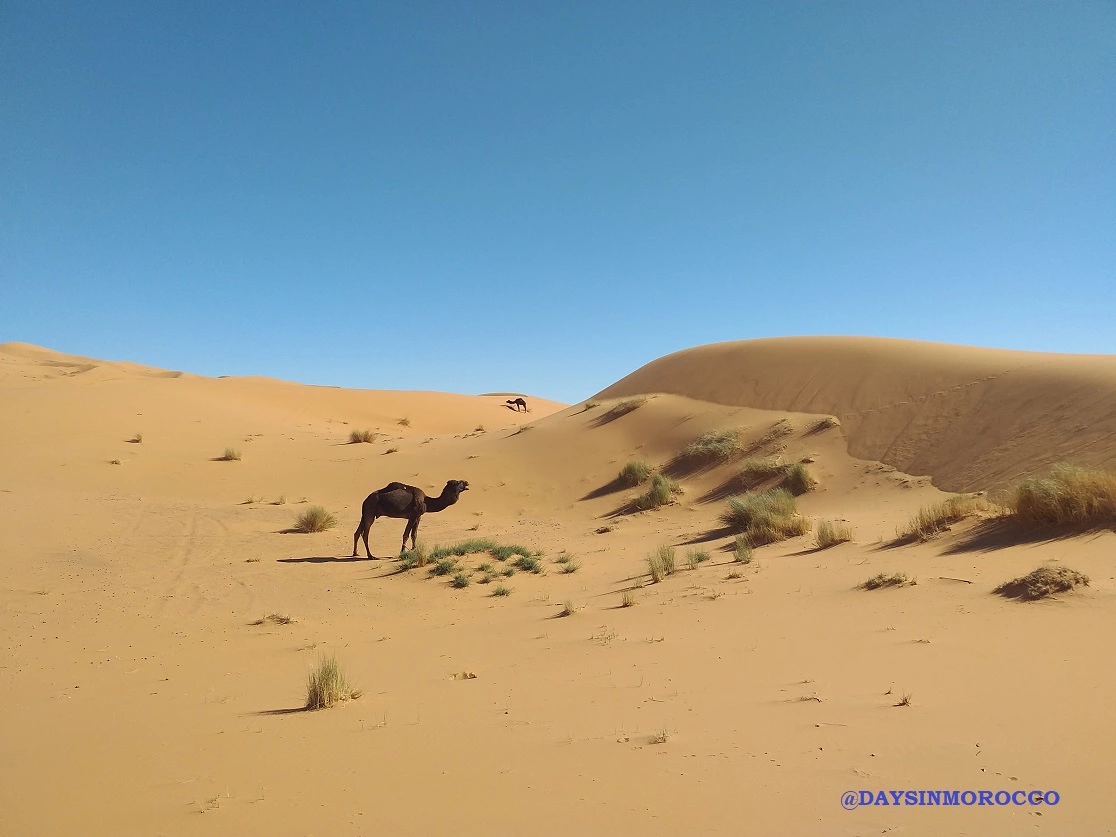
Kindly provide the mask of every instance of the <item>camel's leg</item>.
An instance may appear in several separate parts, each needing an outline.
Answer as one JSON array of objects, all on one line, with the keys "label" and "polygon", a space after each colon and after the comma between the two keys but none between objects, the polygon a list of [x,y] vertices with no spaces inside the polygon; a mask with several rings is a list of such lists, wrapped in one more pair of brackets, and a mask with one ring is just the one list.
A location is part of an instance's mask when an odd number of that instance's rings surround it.
[{"label": "camel's leg", "polygon": [[352,555],[351,557],[355,558],[358,557],[357,548],[359,539],[362,533],[366,534],[367,530],[363,515],[357,528],[354,533],[354,543]]},{"label": "camel's leg", "polygon": [[409,519],[404,531],[401,546],[401,554],[406,551],[406,543],[408,538],[411,534],[412,528],[414,526],[415,520],[413,519]]},{"label": "camel's leg", "polygon": [[411,531],[412,547],[413,551],[416,547],[418,527],[419,528],[420,517],[416,517],[413,522]]},{"label": "camel's leg", "polygon": [[361,522],[357,530],[354,534],[354,545],[353,552],[351,557],[357,557],[357,543],[358,537],[362,537],[365,547],[367,556],[370,560],[373,557],[370,551],[368,539],[370,527],[376,518],[374,516],[370,519],[362,518]]}]

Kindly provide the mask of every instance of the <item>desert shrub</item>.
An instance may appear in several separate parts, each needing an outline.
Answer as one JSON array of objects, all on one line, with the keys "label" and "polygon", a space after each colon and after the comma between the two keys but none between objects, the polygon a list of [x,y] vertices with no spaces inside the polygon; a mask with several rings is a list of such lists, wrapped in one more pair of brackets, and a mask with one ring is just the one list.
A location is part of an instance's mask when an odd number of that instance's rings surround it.
[{"label": "desert shrub", "polygon": [[774,477],[785,475],[788,467],[776,457],[750,457],[741,461],[738,472],[738,481],[746,490]]},{"label": "desert shrub", "polygon": [[754,557],[753,547],[747,536],[739,535],[734,538],[734,547],[733,551],[734,559],[738,563],[746,565],[751,563]]},{"label": "desert shrub", "polygon": [[835,416],[826,416],[817,422],[811,429],[810,433],[819,433],[832,428],[839,427],[841,423],[839,419]]},{"label": "desert shrub", "polygon": [[794,496],[784,488],[777,488],[762,493],[730,498],[726,508],[719,517],[720,521],[733,530],[745,535],[752,546],[760,546],[804,534],[809,531],[809,522],[797,513]]},{"label": "desert shrub", "polygon": [[453,587],[458,589],[467,587],[471,583],[469,578],[464,572],[457,572],[451,582]]},{"label": "desert shrub", "polygon": [[241,453],[237,448],[227,447],[222,455],[219,459],[221,461],[240,461],[242,457]]},{"label": "desert shrub", "polygon": [[529,555],[519,555],[513,563],[514,567],[521,570],[541,574],[543,571],[543,567],[540,561],[536,557]]},{"label": "desert shrub", "polygon": [[681,493],[681,489],[677,482],[662,474],[657,474],[653,477],[651,485],[647,492],[639,496],[633,501],[636,509],[645,510],[657,509],[672,502],[675,495]]},{"label": "desert shrub", "polygon": [[431,574],[438,576],[445,576],[456,571],[458,562],[455,558],[444,558],[435,562],[431,569]]},{"label": "desert shrub", "polygon": [[129,441],[135,444],[139,444],[143,442],[143,433],[136,433]]},{"label": "desert shrub", "polygon": [[1088,525],[1110,526],[1116,524],[1116,473],[1061,464],[1054,467],[1048,477],[1025,479],[1009,493],[1008,507],[1016,518],[1028,524],[1040,526]]},{"label": "desert shrub", "polygon": [[621,608],[633,607],[637,602],[637,601],[634,595],[631,591],[625,591],[622,596]]},{"label": "desert shrub", "polygon": [[317,533],[325,531],[336,525],[336,518],[321,506],[315,505],[309,507],[297,517],[294,528],[297,532],[306,533]]},{"label": "desert shrub", "polygon": [[321,659],[316,667],[308,675],[306,709],[314,710],[330,707],[340,702],[360,697],[361,691],[353,688],[348,682],[335,657],[329,656]]},{"label": "desert shrub", "polygon": [[376,434],[369,429],[360,430],[354,429],[350,431],[349,438],[349,444],[370,443],[374,441]]},{"label": "desert shrub", "polygon": [[649,399],[645,396],[626,399],[615,404],[600,417],[602,421],[610,421],[619,418],[632,412],[647,403]]},{"label": "desert shrub", "polygon": [[887,587],[904,586],[916,584],[914,580],[909,580],[905,573],[895,573],[891,574],[879,573],[859,585],[861,589],[872,590]]},{"label": "desert shrub", "polygon": [[1065,566],[1046,566],[1035,570],[1026,575],[1004,583],[995,588],[995,592],[1006,597],[1030,600],[1034,600],[1071,590],[1077,586],[1088,586],[1090,581],[1088,577]]},{"label": "desert shrub", "polygon": [[788,467],[782,485],[792,494],[797,496],[806,493],[815,487],[817,482],[804,463],[794,463]]},{"label": "desert shrub", "polygon": [[702,463],[721,462],[741,453],[740,432],[738,428],[707,431],[703,433],[681,451],[680,458],[689,462]]},{"label": "desert shrub", "polygon": [[664,578],[676,572],[676,561],[674,547],[663,545],[654,552],[647,556],[648,569],[653,582],[658,583]]},{"label": "desert shrub", "polygon": [[823,549],[852,540],[853,534],[851,527],[847,524],[837,521],[822,520],[818,523],[816,531],[816,541],[818,549]]},{"label": "desert shrub", "polygon": [[401,426],[406,427],[411,427],[411,420],[407,417],[398,419],[397,423]]},{"label": "desert shrub", "polygon": [[577,612],[580,609],[574,604],[572,600],[567,599],[564,603],[562,611],[558,615],[561,617],[567,617]]},{"label": "desert shrub", "polygon": [[711,557],[708,552],[696,549],[689,549],[686,556],[688,565],[691,570],[696,569],[701,563],[709,561]]},{"label": "desert shrub", "polygon": [[420,541],[413,549],[405,550],[400,554],[399,559],[402,570],[408,570],[418,567],[422,567],[426,566],[429,560],[429,554],[426,545]]},{"label": "desert shrub", "polygon": [[625,485],[632,487],[638,486],[650,476],[651,472],[651,467],[645,460],[630,460],[619,472],[618,479]]},{"label": "desert shrub", "polygon": [[511,590],[507,587],[501,584],[495,587],[492,592],[492,595],[499,597],[505,597],[511,594]]},{"label": "desert shrub", "polygon": [[897,531],[897,540],[901,542],[925,541],[946,530],[949,526],[962,520],[967,517],[989,509],[990,505],[982,498],[972,495],[958,495],[931,506],[924,507]]},{"label": "desert shrub", "polygon": [[571,559],[561,562],[561,573],[568,574],[576,573],[580,568],[580,564],[570,556]]},{"label": "desert shrub", "polygon": [[517,544],[503,545],[487,538],[474,538],[449,546],[437,546],[431,554],[431,560],[437,560],[449,556],[463,556],[478,553],[488,553],[502,562],[515,555],[530,557],[531,553],[527,548]]}]

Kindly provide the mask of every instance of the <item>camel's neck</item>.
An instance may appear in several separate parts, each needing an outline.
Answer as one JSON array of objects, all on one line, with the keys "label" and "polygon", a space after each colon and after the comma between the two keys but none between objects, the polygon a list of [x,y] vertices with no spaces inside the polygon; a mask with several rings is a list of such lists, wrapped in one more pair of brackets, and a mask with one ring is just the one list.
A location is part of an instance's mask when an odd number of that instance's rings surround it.
[{"label": "camel's neck", "polygon": [[442,494],[435,498],[428,497],[426,501],[426,512],[438,512],[457,502],[460,494],[443,490]]}]

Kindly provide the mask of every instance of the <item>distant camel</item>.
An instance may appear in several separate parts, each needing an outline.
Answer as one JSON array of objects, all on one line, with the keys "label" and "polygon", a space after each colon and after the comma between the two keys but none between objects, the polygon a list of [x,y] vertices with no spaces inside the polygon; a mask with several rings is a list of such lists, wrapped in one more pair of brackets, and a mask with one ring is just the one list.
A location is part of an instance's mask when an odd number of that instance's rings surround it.
[{"label": "distant camel", "polygon": [[440,496],[435,498],[429,497],[419,488],[394,481],[368,496],[362,506],[362,517],[354,535],[354,546],[352,557],[357,557],[358,541],[362,536],[368,558],[372,558],[368,543],[369,529],[378,517],[405,518],[409,521],[403,535],[401,551],[405,551],[407,538],[411,537],[412,549],[415,548],[420,517],[426,512],[439,512],[458,501],[461,492],[470,489],[466,480],[448,480]]},{"label": "distant camel", "polygon": [[505,403],[511,406],[514,406],[517,412],[520,411],[521,406],[523,413],[527,411],[526,401],[521,396],[514,399],[508,399]]}]

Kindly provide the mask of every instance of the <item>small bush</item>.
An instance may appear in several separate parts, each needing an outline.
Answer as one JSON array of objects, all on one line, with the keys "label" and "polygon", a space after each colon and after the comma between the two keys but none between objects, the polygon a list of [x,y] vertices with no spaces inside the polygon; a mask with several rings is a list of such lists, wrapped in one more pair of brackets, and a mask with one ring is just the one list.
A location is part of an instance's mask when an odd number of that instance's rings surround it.
[{"label": "small bush", "polygon": [[114,459],[109,461],[109,464],[114,465],[121,465],[122,463],[120,459]]},{"label": "small bush", "polygon": [[618,479],[625,485],[632,487],[637,486],[646,480],[651,474],[651,468],[649,464],[643,460],[631,460],[619,472]]},{"label": "small bush", "polygon": [[426,566],[429,560],[429,555],[425,543],[419,542],[414,549],[405,550],[400,554],[399,558],[401,569],[405,571],[418,567],[422,567]]},{"label": "small bush", "polygon": [[240,452],[237,448],[227,447],[223,454],[219,459],[221,461],[240,461],[242,457]]},{"label": "small bush", "polygon": [[680,455],[682,459],[694,462],[704,463],[722,462],[741,453],[740,433],[739,429],[723,429],[705,432],[683,449]]},{"label": "small bush", "polygon": [[495,587],[492,592],[492,595],[499,597],[505,597],[511,594],[512,591],[507,587],[501,584]]},{"label": "small bush", "polygon": [[495,576],[490,572],[484,572],[480,579],[479,578],[478,583],[483,584],[489,584],[494,580]]},{"label": "small bush", "polygon": [[315,505],[308,508],[299,515],[294,526],[295,530],[302,533],[317,533],[325,531],[336,525],[336,518],[321,506]]},{"label": "small bush", "polygon": [[792,495],[799,496],[811,490],[816,486],[817,482],[804,463],[794,463],[788,467],[784,478],[783,485]]},{"label": "small bush", "polygon": [[1048,477],[1028,479],[1016,486],[1009,496],[1008,505],[1013,515],[1027,524],[1048,527],[1075,525],[1110,526],[1116,524],[1116,473],[1093,469],[1085,469],[1063,464],[1054,467]]},{"label": "small bush", "polygon": [[404,417],[399,419],[397,423],[401,426],[410,428],[411,422],[408,417]]},{"label": "small bush", "polygon": [[622,596],[621,607],[626,608],[634,606],[637,602],[637,601],[634,595],[631,591],[625,591]]},{"label": "small bush", "polygon": [[719,517],[720,521],[730,528],[746,536],[752,546],[760,546],[804,534],[809,531],[809,523],[797,513],[794,496],[784,488],[777,488],[758,494],[731,498],[726,508]]},{"label": "small bush", "polygon": [[917,582],[908,578],[905,573],[895,573],[891,574],[879,573],[859,585],[861,589],[872,590],[888,587],[896,587],[913,585]]},{"label": "small bush", "polygon": [[455,558],[445,558],[438,561],[431,567],[431,574],[438,576],[445,576],[456,571],[458,562]]},{"label": "small bush", "polygon": [[600,401],[591,400],[587,401],[583,404],[583,412],[585,412],[600,406]]},{"label": "small bush", "polygon": [[260,626],[265,624],[288,625],[294,622],[292,618],[285,614],[272,613],[249,624],[256,626]]},{"label": "small bush", "polygon": [[541,563],[536,557],[528,555],[520,555],[513,563],[514,567],[521,570],[540,574],[544,571]]},{"label": "small bush", "polygon": [[329,656],[321,659],[316,668],[308,675],[306,709],[313,710],[327,708],[344,701],[360,697],[361,691],[353,688],[348,682],[335,657]]},{"label": "small bush", "polygon": [[982,498],[972,495],[958,495],[935,505],[922,508],[906,525],[897,531],[897,540],[901,542],[925,541],[946,530],[952,525],[967,517],[989,509],[990,505]]},{"label": "small bush", "polygon": [[819,549],[825,549],[841,543],[851,541],[853,537],[852,528],[847,524],[836,521],[823,520],[818,523],[816,533],[816,544]]},{"label": "small bush", "polygon": [[349,444],[370,443],[374,441],[376,434],[369,429],[361,430],[354,429],[350,431],[349,438]]},{"label": "small bush", "polygon": [[615,404],[601,416],[601,420],[606,421],[610,421],[619,418],[632,412],[647,403],[649,399],[644,396],[626,399]]},{"label": "small bush", "polygon": [[431,555],[432,561],[448,556],[463,556],[478,553],[488,553],[502,562],[515,555],[530,557],[531,553],[527,548],[517,544],[503,545],[489,539],[481,538],[474,538],[446,547],[439,546],[434,549]]},{"label": "small bush", "polygon": [[491,573],[493,570],[493,565],[488,562],[483,562],[477,566],[477,571],[485,573]]},{"label": "small bush", "polygon": [[396,447],[392,447],[385,450],[383,454],[392,454],[398,452],[398,448]]},{"label": "small bush", "polygon": [[735,562],[746,565],[753,561],[754,555],[752,544],[746,536],[738,535],[734,540],[734,548],[733,553]]},{"label": "small bush", "polygon": [[840,426],[840,420],[835,416],[826,416],[817,422],[811,429],[811,433],[818,433]]},{"label": "small bush", "polygon": [[462,572],[457,572],[451,582],[453,587],[460,589],[469,586],[470,580],[466,574]]},{"label": "small bush", "polygon": [[657,509],[672,502],[675,496],[681,492],[680,486],[672,479],[661,474],[656,474],[653,478],[649,490],[635,499],[634,504],[637,509],[644,510],[650,510]]},{"label": "small bush", "polygon": [[711,557],[708,552],[696,549],[691,549],[687,551],[687,564],[691,570],[695,570],[701,563],[709,561]]},{"label": "small bush", "polygon": [[570,560],[563,562],[561,572],[565,574],[569,574],[576,573],[580,568],[580,564],[571,558]]},{"label": "small bush", "polygon": [[676,564],[675,549],[670,546],[664,545],[659,547],[655,553],[650,554],[647,558],[648,567],[653,582],[658,583],[664,578],[676,572]]},{"label": "small bush", "polygon": [[143,433],[137,433],[128,441],[134,444],[139,444],[143,442]]},{"label": "small bush", "polygon": [[1077,586],[1088,586],[1090,582],[1088,577],[1076,571],[1063,566],[1052,567],[1048,566],[1039,568],[1024,576],[1002,584],[995,588],[994,592],[1009,598],[1015,598],[1027,600],[1035,600],[1071,590]]},{"label": "small bush", "polygon": [[567,599],[564,603],[562,611],[558,615],[561,617],[567,617],[577,612],[580,609],[574,604],[572,600]]},{"label": "small bush", "polygon": [[785,475],[788,467],[777,458],[773,457],[750,457],[742,461],[738,473],[738,482],[746,489],[756,486],[775,477]]}]

